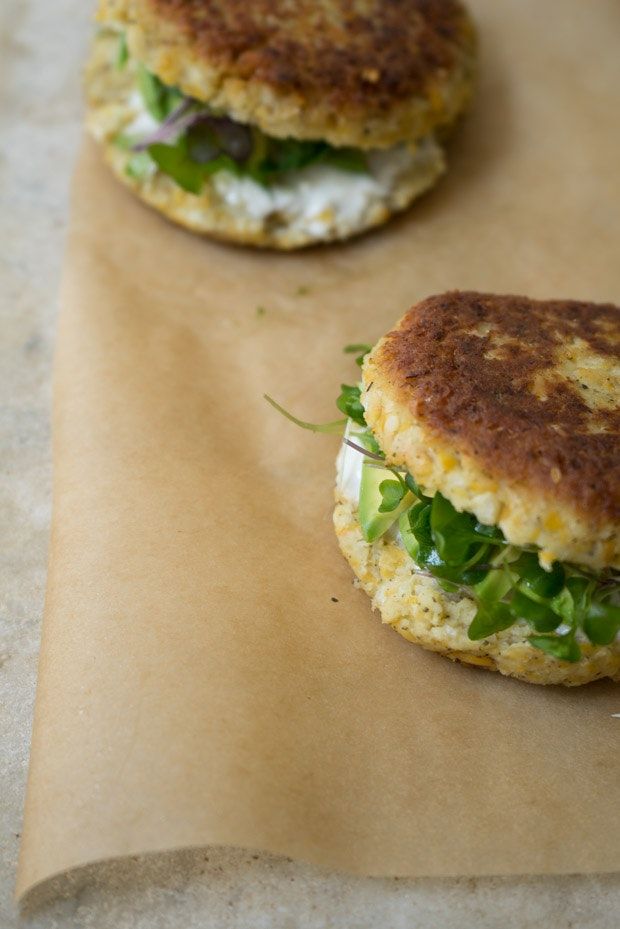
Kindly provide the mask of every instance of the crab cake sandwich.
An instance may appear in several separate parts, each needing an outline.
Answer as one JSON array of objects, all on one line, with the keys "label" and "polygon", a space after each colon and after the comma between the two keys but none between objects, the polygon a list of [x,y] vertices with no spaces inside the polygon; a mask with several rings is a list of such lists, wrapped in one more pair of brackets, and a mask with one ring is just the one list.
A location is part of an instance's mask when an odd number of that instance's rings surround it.
[{"label": "crab cake sandwich", "polygon": [[244,244],[290,249],[352,236],[384,222],[432,186],[445,170],[444,139],[471,96],[475,54],[474,29],[461,0],[295,0],[100,0],[99,23],[86,73],[87,124],[114,173],[142,199],[172,220],[199,233]]},{"label": "crab cake sandwich", "polygon": [[412,642],[460,661],[534,683],[579,685],[601,678],[620,679],[620,309],[612,305],[563,300],[537,301],[521,297],[454,292],[428,298],[412,308],[363,359],[361,385],[344,387],[338,405],[348,416],[344,445],[339,453],[334,521],[340,548],[383,621]]}]

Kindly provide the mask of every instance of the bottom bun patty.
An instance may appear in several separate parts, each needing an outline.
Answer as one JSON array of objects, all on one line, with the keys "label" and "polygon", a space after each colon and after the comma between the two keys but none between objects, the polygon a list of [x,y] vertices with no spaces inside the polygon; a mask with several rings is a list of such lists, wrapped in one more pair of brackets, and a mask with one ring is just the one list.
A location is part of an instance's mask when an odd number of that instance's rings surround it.
[{"label": "bottom bun patty", "polygon": [[577,686],[602,678],[620,681],[620,652],[612,647],[593,645],[584,638],[580,642],[582,657],[577,663],[561,661],[530,645],[526,638],[532,633],[529,624],[519,620],[508,629],[478,641],[469,640],[467,631],[476,611],[475,603],[468,597],[443,591],[435,579],[416,570],[415,563],[390,531],[373,543],[364,540],[358,518],[357,509],[350,499],[337,490],[334,523],[339,546],[358,579],[358,585],[371,597],[373,609],[379,610],[383,622],[390,625],[407,640],[452,659],[491,670],[532,683]]}]

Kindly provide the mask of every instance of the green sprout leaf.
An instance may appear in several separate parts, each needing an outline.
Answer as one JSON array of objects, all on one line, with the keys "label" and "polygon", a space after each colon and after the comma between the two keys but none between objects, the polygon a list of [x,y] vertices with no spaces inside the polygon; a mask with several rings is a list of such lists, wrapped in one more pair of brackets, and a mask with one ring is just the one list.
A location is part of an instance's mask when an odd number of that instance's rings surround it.
[{"label": "green sprout leaf", "polygon": [[431,513],[431,507],[429,503],[421,501],[413,506],[408,512],[409,526],[411,532],[417,541],[418,545],[418,552],[417,563],[421,566],[425,567],[433,562],[436,563],[440,561],[436,551],[432,536],[430,523]]},{"label": "green sprout leaf", "polygon": [[515,619],[523,619],[529,622],[537,632],[545,633],[555,630],[561,622],[561,617],[548,606],[530,598],[520,590],[516,590],[510,601],[510,610]]},{"label": "green sprout leaf", "polygon": [[515,622],[514,617],[510,611],[508,605],[502,602],[492,603],[484,601],[479,604],[477,612],[468,629],[468,636],[470,640],[479,640],[510,627]]},{"label": "green sprout leaf", "polygon": [[503,533],[499,527],[495,526],[489,526],[476,521],[475,523],[474,532],[476,535],[481,536],[491,541],[500,542],[504,542],[505,540]]},{"label": "green sprout leaf", "polygon": [[359,386],[341,384],[341,393],[337,399],[336,404],[338,409],[360,426],[366,427],[364,411],[360,398],[361,394]]},{"label": "green sprout leaf", "polygon": [[406,492],[406,488],[400,482],[387,479],[383,481],[379,484],[379,490],[382,497],[382,501],[378,508],[379,513],[393,512],[400,504]]},{"label": "green sprout leaf", "polygon": [[346,354],[355,354],[359,353],[366,354],[371,351],[372,346],[365,343],[352,343],[354,344],[349,344],[344,347],[343,352]]},{"label": "green sprout leaf", "polygon": [[620,631],[620,606],[599,602],[592,602],[583,621],[584,632],[592,643],[598,645],[609,645]]},{"label": "green sprout leaf", "polygon": [[364,357],[372,350],[372,346],[362,343],[357,344],[351,344],[346,346],[343,350],[344,352],[349,354],[354,353],[358,355],[355,360],[356,364],[360,367],[363,365]]},{"label": "green sprout leaf", "polygon": [[405,474],[405,482],[410,491],[420,500],[425,500],[430,501],[431,498],[426,497],[418,484],[410,473]]},{"label": "green sprout leaf", "polygon": [[571,662],[579,661],[581,657],[581,649],[574,639],[573,632],[562,635],[533,635],[528,637],[528,640],[531,645],[560,660]]},{"label": "green sprout leaf", "polygon": [[161,122],[167,118],[183,99],[183,94],[175,88],[167,86],[157,77],[140,64],[137,70],[137,77],[138,87],[145,106],[148,111],[157,121]]},{"label": "green sprout leaf", "polygon": [[563,589],[565,578],[565,573],[561,564],[556,561],[553,565],[551,571],[547,571],[540,565],[537,553],[524,551],[510,567],[522,578],[527,588],[533,593],[541,597],[548,598],[555,596]]},{"label": "green sprout leaf", "polygon": [[483,580],[474,586],[474,592],[478,600],[481,602],[493,603],[502,600],[514,586],[514,580],[509,570],[504,565],[494,566],[488,572]]},{"label": "green sprout leaf", "polygon": [[368,429],[360,432],[352,432],[351,434],[358,442],[361,446],[374,455],[384,457],[384,454],[374,436]]},{"label": "green sprout leaf", "polygon": [[453,505],[438,491],[433,498],[431,509],[431,519],[430,523],[434,543],[441,559],[450,565],[459,565],[467,560],[471,553],[473,532],[475,520],[471,515],[457,512]]},{"label": "green sprout leaf", "polygon": [[558,594],[549,601],[549,606],[562,620],[570,625],[573,623],[575,611],[575,605],[569,589],[565,586]]}]

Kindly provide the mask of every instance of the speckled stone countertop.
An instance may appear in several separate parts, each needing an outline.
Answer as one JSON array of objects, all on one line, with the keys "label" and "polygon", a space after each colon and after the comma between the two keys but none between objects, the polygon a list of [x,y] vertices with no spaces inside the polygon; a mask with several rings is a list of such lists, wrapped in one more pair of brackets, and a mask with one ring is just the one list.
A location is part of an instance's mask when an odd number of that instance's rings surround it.
[{"label": "speckled stone countertop", "polygon": [[373,929],[378,925],[446,929],[505,927],[560,929],[611,929],[620,923],[620,876],[504,879],[416,880],[366,879],[335,874],[286,859],[231,849],[188,851],[112,863],[75,874],[61,887],[61,894],[18,918],[12,899],[26,773],[44,587],[50,512],[49,406],[51,365],[71,166],[80,135],[79,74],[88,36],[91,5],[77,0],[2,0],[0,11],[0,473],[0,739],[0,929],[19,926],[118,929],[270,927],[351,927]]}]

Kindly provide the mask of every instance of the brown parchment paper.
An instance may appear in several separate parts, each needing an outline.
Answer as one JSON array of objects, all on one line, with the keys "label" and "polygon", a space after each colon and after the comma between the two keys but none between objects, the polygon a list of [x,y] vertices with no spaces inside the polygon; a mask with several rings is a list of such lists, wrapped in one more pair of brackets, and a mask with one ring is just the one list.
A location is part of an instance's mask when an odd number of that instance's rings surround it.
[{"label": "brown parchment paper", "polygon": [[58,342],[54,406],[54,510],[50,566],[18,894],[57,872],[110,856],[211,843],[253,846],[369,874],[452,875],[610,871],[620,866],[617,688],[605,683],[574,690],[536,688],[457,665],[413,647],[380,623],[338,552],[330,521],[336,438],[298,431],[261,400],[266,391],[305,419],[331,419],[339,383],[356,377],[345,343],[377,339],[415,299],[452,287],[618,301],[620,297],[619,8],[615,0],[586,4],[578,0],[478,0],[474,6],[482,41],[481,84],[473,112],[453,145],[449,177],[406,217],[355,243],[293,255],[258,253],[209,243],[178,230],[137,202],[107,174],[94,147],[86,145],[77,168]]}]

